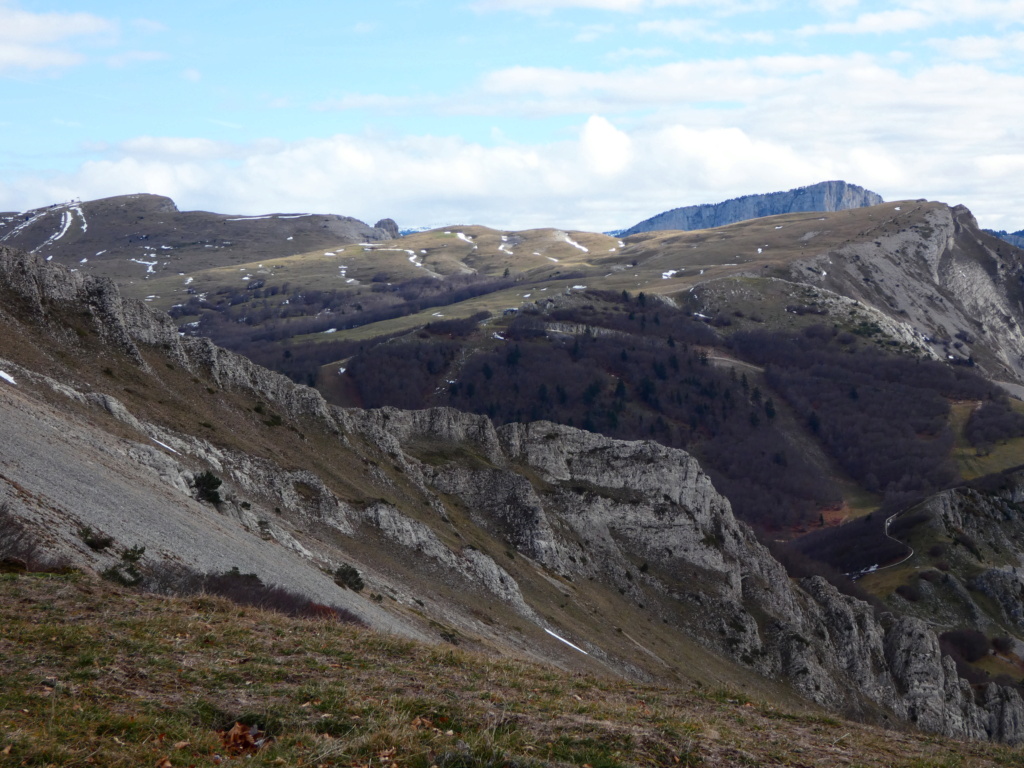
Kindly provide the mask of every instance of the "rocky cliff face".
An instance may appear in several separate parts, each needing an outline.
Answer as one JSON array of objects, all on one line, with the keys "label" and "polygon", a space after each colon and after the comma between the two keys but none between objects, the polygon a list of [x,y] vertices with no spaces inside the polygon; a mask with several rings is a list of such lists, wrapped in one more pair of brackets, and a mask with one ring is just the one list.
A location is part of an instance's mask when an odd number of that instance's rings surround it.
[{"label": "rocky cliff face", "polygon": [[692,230],[712,228],[760,217],[807,211],[837,211],[860,207],[867,207],[883,203],[882,197],[864,188],[841,181],[828,181],[783,192],[744,196],[716,204],[697,205],[674,209],[660,214],[637,224],[623,232],[623,236],[658,230]]},{"label": "rocky cliff face", "polygon": [[[164,558],[206,569],[238,567],[350,609],[375,626],[421,638],[462,638],[485,648],[648,678],[715,680],[715,664],[753,680],[783,682],[804,697],[840,712],[908,720],[923,728],[960,737],[1024,741],[1024,704],[1016,692],[993,685],[974,689],[958,678],[931,628],[917,618],[882,615],[817,578],[794,584],[743,524],[690,455],[652,442],[625,442],[546,422],[495,427],[488,419],[448,409],[363,411],[331,408],[315,393],[202,340],[178,337],[170,320],[120,296],[114,285],[0,248],[0,282],[9,297],[1,311],[0,369],[16,382],[0,381],[0,440],[6,448],[0,471],[0,491],[79,564],[100,570],[109,556],[88,551],[73,533],[84,524],[104,529],[126,545],[144,544],[151,558]],[[101,340],[111,364],[122,357],[131,368],[114,385],[83,367],[50,375],[33,370],[18,334],[46,340],[53,361],[70,358],[67,319],[85,323],[78,332]],[[155,401],[158,378],[180,368],[196,418],[246,436],[243,442],[201,436],[138,413]],[[225,479],[225,502],[216,510],[193,499],[192,477],[200,469],[212,469]],[[356,595],[333,584],[328,573],[340,562],[357,563],[376,599]],[[287,417],[292,428],[261,446],[266,409]],[[239,409],[231,403],[256,401],[263,410]],[[575,651],[550,638],[571,638]]]},{"label": "rocky cliff face", "polygon": [[1024,298],[1024,253],[982,232],[968,209],[920,202],[879,207],[880,214],[860,236],[840,246],[794,262],[789,271],[793,280],[818,286],[880,310],[930,348],[936,358],[980,364],[990,376],[1020,383],[1024,374],[1024,335],[1020,323]]}]

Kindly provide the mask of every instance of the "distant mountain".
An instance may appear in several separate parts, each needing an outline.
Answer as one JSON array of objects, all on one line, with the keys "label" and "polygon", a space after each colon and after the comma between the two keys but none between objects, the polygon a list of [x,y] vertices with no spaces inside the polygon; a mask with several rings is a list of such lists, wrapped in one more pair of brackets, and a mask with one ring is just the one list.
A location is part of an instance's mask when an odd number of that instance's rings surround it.
[{"label": "distant mountain", "polygon": [[1024,229],[1020,230],[1020,231],[1009,233],[1004,230],[994,231],[996,230],[985,230],[986,232],[1007,242],[1019,248],[1024,248]]},{"label": "distant mountain", "polygon": [[847,182],[836,180],[776,193],[743,196],[719,203],[689,206],[667,211],[641,222],[621,232],[622,236],[660,230],[696,230],[718,227],[750,219],[783,214],[815,211],[830,212],[877,205],[883,203],[883,198],[878,194]]},{"label": "distant mountain", "polygon": [[386,218],[372,227],[356,218],[303,212],[256,215],[236,215],[197,211],[180,211],[171,198],[150,194],[131,194],[83,202],[73,201],[22,212],[0,213],[0,244],[28,251],[79,270],[123,282],[149,280],[165,275],[190,274],[204,266],[224,267],[299,254],[349,243],[385,241],[399,236],[396,222]]}]

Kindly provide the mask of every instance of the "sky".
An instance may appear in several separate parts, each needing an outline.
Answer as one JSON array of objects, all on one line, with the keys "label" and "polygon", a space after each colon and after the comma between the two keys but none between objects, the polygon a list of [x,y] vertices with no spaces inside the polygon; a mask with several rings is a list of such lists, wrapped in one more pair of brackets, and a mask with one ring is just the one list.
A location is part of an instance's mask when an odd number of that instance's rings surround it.
[{"label": "sky", "polygon": [[338,213],[368,221],[392,217],[403,227],[482,224],[505,230],[542,227],[602,231],[624,228],[667,209],[840,179],[866,187],[891,200],[924,198],[969,206],[984,227],[1014,231],[1024,227],[1024,0],[716,0],[376,0],[372,3],[301,0],[269,4],[215,0],[147,4],[117,0],[0,0],[0,210],[17,211],[64,201],[145,192],[171,196],[181,209],[249,215],[274,212]]}]

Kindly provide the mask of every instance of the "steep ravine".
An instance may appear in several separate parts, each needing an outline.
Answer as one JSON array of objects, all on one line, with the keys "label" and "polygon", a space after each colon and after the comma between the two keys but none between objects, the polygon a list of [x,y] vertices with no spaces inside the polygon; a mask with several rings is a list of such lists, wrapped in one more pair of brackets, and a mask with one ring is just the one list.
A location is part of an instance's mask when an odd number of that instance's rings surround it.
[{"label": "steep ravine", "polygon": [[[171,320],[121,296],[112,283],[64,270],[10,249],[0,249],[0,288],[12,300],[0,314],[7,335],[0,345],[0,367],[17,382],[0,382],[4,452],[0,488],[76,562],[97,569],[105,562],[74,537],[78,525],[97,525],[126,545],[145,544],[148,554],[205,569],[239,566],[323,600],[348,606],[376,627],[429,638],[431,623],[449,626],[483,646],[563,663],[596,664],[626,675],[657,677],[660,669],[707,657],[678,651],[693,642],[768,679],[784,681],[808,699],[845,714],[912,721],[922,728],[958,737],[1024,742],[1024,702],[1016,692],[993,684],[972,689],[940,653],[936,635],[920,619],[883,615],[815,578],[795,584],[731,511],[692,456],[651,442],[624,442],[545,422],[495,428],[489,420],[449,409],[360,411],[331,408],[318,394],[201,339],[179,337]],[[154,380],[180,369],[193,377],[196,391],[257,401],[302,429],[285,437],[308,452],[309,466],[296,466],[294,453],[259,455],[141,418],[122,399],[71,367],[69,346],[95,335],[109,352]],[[642,616],[646,624],[609,629],[606,614],[554,610],[544,597],[556,591],[581,602],[603,594],[623,616]],[[192,499],[191,475],[209,467],[225,477],[228,501],[218,510]],[[357,562],[381,600],[354,595],[335,586],[326,572],[340,562]],[[49,372],[33,370],[17,334],[51,345]],[[540,648],[538,628],[569,635],[591,658],[551,641],[556,650]],[[617,630],[646,652],[629,655],[627,642],[613,647]],[[653,651],[654,637],[675,637],[674,645]],[[64,323],[72,317],[84,324],[73,332]]]}]

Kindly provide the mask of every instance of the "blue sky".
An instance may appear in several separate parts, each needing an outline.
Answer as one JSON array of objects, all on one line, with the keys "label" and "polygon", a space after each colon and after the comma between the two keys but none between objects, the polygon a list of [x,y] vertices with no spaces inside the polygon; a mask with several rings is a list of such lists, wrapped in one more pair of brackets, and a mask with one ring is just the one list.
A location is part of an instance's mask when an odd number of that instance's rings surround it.
[{"label": "blue sky", "polygon": [[624,227],[668,208],[842,178],[894,199],[923,197],[968,205],[984,226],[1017,230],[1024,221],[1024,0],[894,0],[886,4],[856,0],[378,0],[373,3],[293,1],[270,5],[214,0],[149,5],[118,1],[0,0],[0,211],[142,191],[171,195],[181,208],[245,214],[285,211],[333,212],[370,220],[391,216],[403,226],[479,223],[507,229],[540,226],[601,230]]}]

